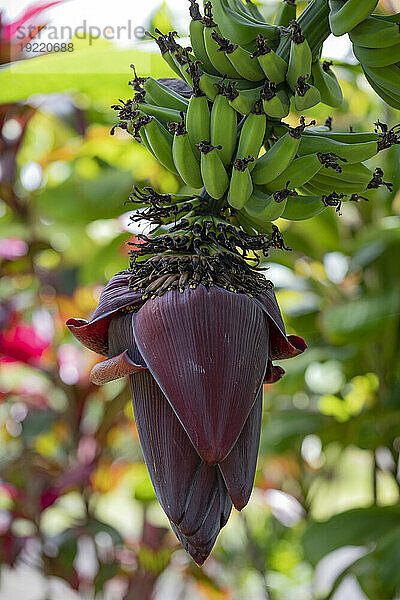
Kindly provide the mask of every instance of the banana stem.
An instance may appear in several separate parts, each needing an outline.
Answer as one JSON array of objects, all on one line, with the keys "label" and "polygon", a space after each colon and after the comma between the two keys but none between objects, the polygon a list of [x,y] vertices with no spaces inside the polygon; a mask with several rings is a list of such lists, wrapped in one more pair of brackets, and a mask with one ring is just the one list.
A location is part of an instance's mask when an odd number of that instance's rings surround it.
[{"label": "banana stem", "polygon": [[[323,43],[329,36],[331,32],[329,24],[329,9],[328,0],[312,0],[307,7],[301,14],[298,21],[313,53],[314,58],[317,55]],[[291,37],[289,33],[281,36],[281,41],[276,51],[284,60],[288,61],[289,59]]]}]

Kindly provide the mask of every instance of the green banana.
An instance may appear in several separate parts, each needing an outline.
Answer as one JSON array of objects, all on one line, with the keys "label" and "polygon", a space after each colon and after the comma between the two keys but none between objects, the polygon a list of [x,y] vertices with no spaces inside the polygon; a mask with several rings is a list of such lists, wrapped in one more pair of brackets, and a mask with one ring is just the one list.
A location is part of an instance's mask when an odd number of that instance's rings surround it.
[{"label": "green banana", "polygon": [[303,135],[297,153],[301,156],[318,152],[325,153],[332,153],[343,159],[350,164],[362,162],[371,158],[378,153],[378,142],[374,141],[355,143],[344,143],[322,136]]},{"label": "green banana", "polygon": [[254,183],[258,185],[264,185],[274,180],[287,169],[295,157],[299,147],[305,125],[304,117],[302,118],[300,127],[290,128],[288,132],[284,135],[262,156],[257,160],[257,164],[252,173]]},{"label": "green banana", "polygon": [[369,17],[360,23],[353,29],[349,32],[349,36],[353,44],[359,46],[367,48],[385,48],[396,45],[400,42],[400,27],[399,29],[400,15],[395,23],[385,16],[381,18],[378,18],[374,15]]},{"label": "green banana", "polygon": [[[261,23],[265,23],[265,20],[263,16],[259,10],[256,4],[251,1],[253,0],[245,0],[245,9],[249,16],[254,18],[255,20],[260,22]],[[235,2],[236,7],[237,6],[237,2]],[[241,1],[239,7],[242,3]]]},{"label": "green banana", "polygon": [[176,174],[178,174],[172,155],[172,149],[173,137],[169,131],[153,116],[142,117],[142,123],[146,134],[147,140],[154,154],[159,162],[170,171]]},{"label": "green banana", "polygon": [[135,140],[139,141],[153,156],[157,160],[158,160],[155,154],[152,149],[147,137],[146,132],[143,121],[142,122],[140,118],[133,121],[128,122],[127,127],[127,131],[133,136]]},{"label": "green banana", "polygon": [[267,222],[273,221],[281,216],[285,209],[287,202],[287,198],[281,202],[277,202],[272,194],[264,193],[260,188],[254,188],[254,191],[246,203],[243,210],[246,216],[262,221]]},{"label": "green banana", "polygon": [[332,33],[337,37],[349,32],[365,19],[371,15],[378,4],[378,0],[329,0],[329,5],[330,9],[329,20]]},{"label": "green banana", "polygon": [[228,39],[223,37],[218,34],[213,35],[214,38],[220,46],[217,52],[223,52],[239,75],[243,78],[251,81],[258,82],[264,78],[264,73],[260,66],[260,64],[256,61],[251,53],[237,44],[231,43]]},{"label": "green banana", "polygon": [[220,199],[224,194],[228,188],[229,184],[229,178],[218,152],[222,147],[214,146],[205,140],[196,145],[201,153],[201,174],[205,189],[210,196],[215,199]]},{"label": "green banana", "polygon": [[201,175],[200,164],[193,151],[192,146],[185,124],[185,119],[183,111],[181,114],[181,121],[178,123],[171,123],[169,127],[170,131],[175,131],[172,146],[172,154],[174,163],[177,170],[183,181],[188,185],[194,188],[198,189],[203,187],[203,183]]},{"label": "green banana", "polygon": [[175,66],[178,71],[178,75],[185,80],[188,85],[191,85],[191,83],[187,73],[187,68],[189,64],[195,61],[195,57],[190,54],[191,47],[184,48],[176,42],[175,37],[178,35],[176,31],[170,31],[166,37],[166,44],[169,50],[170,60]]},{"label": "green banana", "polygon": [[292,21],[291,26],[291,41],[289,62],[286,76],[286,80],[294,92],[298,82],[299,77],[305,77],[310,76],[312,64],[312,54],[308,43],[302,32],[300,25],[296,21]]},{"label": "green banana", "polygon": [[218,72],[228,77],[233,78],[240,77],[239,73],[235,69],[223,52],[219,52],[219,41],[222,37],[217,25],[213,18],[212,7],[211,2],[206,2],[204,6],[204,11],[205,15],[203,20],[205,28],[203,32],[206,51],[210,61]]},{"label": "green banana", "polygon": [[278,89],[274,82],[267,80],[266,81],[262,89],[260,97],[262,101],[264,110],[267,115],[273,118],[280,119],[284,118],[290,113],[290,100],[285,90],[283,89]]},{"label": "green banana", "polygon": [[357,163],[350,165],[341,163],[341,168],[338,170],[333,170],[323,169],[316,175],[319,177],[329,177],[330,179],[342,181],[359,185],[367,186],[370,182],[373,176],[373,172],[363,163]]},{"label": "green banana", "polygon": [[363,70],[366,76],[367,76],[371,79],[390,96],[400,97],[400,66],[394,64],[384,67],[369,67],[365,65],[362,65]]},{"label": "green banana", "polygon": [[285,80],[288,64],[269,47],[267,41],[260,33],[256,39],[257,50],[251,55],[252,59],[257,58],[260,66],[267,79],[277,84],[281,83]]},{"label": "green banana", "polygon": [[256,232],[261,233],[270,233],[270,228],[264,223],[257,223],[251,219],[244,209],[236,213],[232,219],[234,223],[236,222],[245,232],[251,235],[255,235]]},{"label": "green banana", "polygon": [[170,46],[169,41],[167,35],[163,34],[157,29],[154,30],[158,34],[158,38],[147,31],[146,30],[145,34],[156,42],[159,48],[162,57],[165,61],[176,74],[181,78],[181,73],[180,69],[176,64],[173,58],[170,53]]},{"label": "green banana", "polygon": [[319,179],[316,177],[311,180],[305,185],[300,188],[301,193],[307,194],[320,195],[326,195],[333,192],[338,192],[346,194],[349,194],[361,192],[363,188],[359,186],[344,183],[340,185],[339,182],[333,182],[328,179]]},{"label": "green banana", "polygon": [[187,74],[190,81],[189,85],[194,88],[195,86],[204,94],[205,94],[210,101],[214,100],[217,94],[217,90],[215,86],[215,82],[220,80],[220,78],[214,78],[210,75],[203,72],[200,66],[200,61],[196,61],[187,65]]},{"label": "green banana", "polygon": [[149,116],[156,117],[159,122],[166,126],[169,122],[174,121],[180,121],[180,112],[176,110],[156,105],[149,104],[144,102],[140,102],[136,104],[138,110]]},{"label": "green banana", "polygon": [[322,137],[330,139],[338,142],[349,143],[355,143],[373,141],[379,142],[379,134],[375,132],[362,133],[350,132],[342,132],[330,131],[327,127],[327,129],[320,132],[313,127],[309,127],[304,131],[304,135],[317,135],[321,134]]},{"label": "green banana", "polygon": [[262,33],[264,37],[268,40],[271,46],[275,48],[279,42],[280,33],[279,28],[273,25],[266,24],[264,20],[256,19],[254,15],[244,3],[240,0],[231,5],[227,0],[212,0],[212,8],[215,19],[223,36],[244,47],[254,41],[259,33]]},{"label": "green banana", "polygon": [[215,75],[219,74],[213,65],[209,58],[205,47],[204,34],[204,28],[205,26],[199,8],[199,6],[196,0],[189,0],[190,2],[189,13],[190,11],[191,21],[189,27],[191,46],[196,59],[200,60],[207,72]]},{"label": "green banana", "polygon": [[281,218],[288,220],[297,221],[309,219],[320,214],[326,210],[327,206],[319,195],[315,196],[297,195],[299,196],[288,198],[286,206]]},{"label": "green banana", "polygon": [[324,193],[336,192],[345,193],[357,193],[365,190],[372,179],[373,175],[372,171],[363,164],[354,164],[356,165],[343,166],[340,174],[329,171],[329,173],[321,170],[308,183],[319,189]]},{"label": "green banana", "polygon": [[306,82],[310,76],[299,76],[299,77],[295,86],[295,106],[296,110],[301,111],[308,109],[318,104],[321,100],[321,94],[318,88]]},{"label": "green banana", "polygon": [[278,26],[288,27],[291,21],[296,20],[296,0],[282,0],[281,4],[278,10],[278,12],[274,21],[274,24]]},{"label": "green banana", "polygon": [[353,44],[353,51],[356,57],[361,64],[371,67],[383,67],[391,65],[400,61],[400,42],[394,45],[386,48],[366,48],[359,46]]},{"label": "green banana", "polygon": [[180,77],[191,87],[193,83],[191,73],[192,66],[196,61],[195,57],[189,53],[188,49],[171,49],[170,52],[173,59],[180,70]]},{"label": "green banana", "polygon": [[238,210],[242,209],[245,204],[253,192],[253,183],[248,166],[252,162],[254,162],[254,156],[250,156],[242,159],[239,158],[235,160],[232,171],[227,199],[230,206]]},{"label": "green banana", "polygon": [[[240,132],[237,152],[237,156],[254,156],[257,160],[261,149],[266,131],[267,117],[262,111],[260,106],[260,102],[256,102],[255,105],[254,111],[249,114],[244,122]],[[249,165],[249,170],[252,171],[255,166],[256,162],[251,162]]]},{"label": "green banana", "polygon": [[204,30],[205,47],[211,62],[221,75],[231,78],[240,78],[240,75],[224,53],[219,50],[219,42],[221,35],[216,27],[212,29],[206,26]]},{"label": "green banana", "polygon": [[320,93],[322,102],[327,105],[336,108],[340,106],[343,102],[343,94],[339,83],[335,75],[331,69],[332,61],[325,61],[321,64],[319,59],[312,64],[312,73],[314,85],[316,86]]},{"label": "green banana", "polygon": [[377,84],[375,80],[370,77],[364,69],[364,74],[367,80],[376,93],[389,105],[396,109],[400,110],[400,96],[393,95],[386,89]]},{"label": "green banana", "polygon": [[322,190],[319,186],[315,186],[310,182],[308,182],[308,183],[300,187],[299,190],[302,195],[309,196],[318,196],[320,197],[327,194],[327,193],[323,188]]},{"label": "green banana", "polygon": [[243,89],[236,89],[237,87],[236,82],[232,81],[226,87],[226,96],[231,106],[239,113],[245,115],[249,114],[254,108],[254,103],[260,99],[260,94],[263,88],[263,85],[257,88]]},{"label": "green banana", "polygon": [[276,178],[271,181],[262,188],[271,193],[283,189],[288,181],[292,188],[298,188],[304,185],[316,175],[323,168],[323,163],[317,153],[304,156],[294,159],[287,169]]},{"label": "green banana", "polygon": [[[225,167],[230,164],[236,144],[237,130],[237,114],[228,101],[224,93],[225,90],[223,84],[219,84],[219,92],[214,101],[211,112],[211,122],[210,126],[211,138],[211,144],[215,146],[222,145],[219,155]],[[209,138],[203,138],[204,141]]]},{"label": "green banana", "polygon": [[191,96],[186,116],[186,125],[191,143],[196,156],[200,156],[200,153],[196,145],[202,141],[210,139],[210,128],[211,116],[207,96],[204,95],[196,83],[194,89],[194,94]]},{"label": "green banana", "polygon": [[[188,106],[188,100],[176,92],[152,77],[138,78],[135,72],[135,79],[131,83],[136,91],[140,91],[140,87],[134,87],[141,84],[146,93],[146,100],[151,99],[151,104],[178,111],[186,111]],[[131,67],[135,68],[132,64]]]}]

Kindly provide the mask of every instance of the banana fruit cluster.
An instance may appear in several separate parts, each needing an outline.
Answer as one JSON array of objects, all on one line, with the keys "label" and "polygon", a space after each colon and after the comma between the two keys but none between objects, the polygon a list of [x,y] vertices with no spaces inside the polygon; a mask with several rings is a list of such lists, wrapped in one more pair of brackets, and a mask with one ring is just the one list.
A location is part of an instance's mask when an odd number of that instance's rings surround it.
[{"label": "banana fruit cluster", "polygon": [[[190,47],[183,48],[177,41],[176,31],[165,35],[157,30],[155,39],[164,58],[178,76],[192,88],[190,100],[151,77],[135,77],[131,83],[135,92],[134,99],[113,107],[119,111],[120,125],[150,151],[160,164],[178,176],[197,194],[207,198],[217,206],[228,206],[233,220],[247,231],[267,232],[270,222],[280,217],[292,220],[308,219],[331,206],[339,208],[343,199],[358,200],[369,190],[386,184],[381,169],[372,172],[365,162],[392,145],[400,142],[398,127],[389,128],[378,121],[377,129],[372,133],[333,132],[330,121],[324,126],[307,125],[303,116],[297,127],[290,127],[282,121],[293,108],[303,112],[321,102],[334,108],[343,103],[342,91],[329,61],[320,61],[320,47],[308,41],[300,18],[296,20],[296,0],[283,0],[273,25],[267,23],[251,0],[213,0],[205,2],[203,16],[196,0],[190,0]],[[400,15],[386,16],[371,15],[377,3],[373,0],[329,0],[329,21],[332,32],[337,36],[349,32],[357,56],[370,83],[389,104],[400,109]],[[281,52],[283,35],[291,47],[287,53]]]},{"label": "banana fruit cluster", "polygon": [[382,99],[393,108],[400,109],[400,13],[391,16],[371,15],[350,31],[349,35],[353,45],[354,54],[362,66],[365,76],[371,86]]},{"label": "banana fruit cluster", "polygon": [[329,0],[330,11],[329,20],[333,35],[340,36],[348,32],[353,45],[353,50],[356,57],[363,69],[365,76],[372,87],[385,102],[396,109],[400,109],[400,13],[389,15],[372,14],[378,3],[378,0]]}]

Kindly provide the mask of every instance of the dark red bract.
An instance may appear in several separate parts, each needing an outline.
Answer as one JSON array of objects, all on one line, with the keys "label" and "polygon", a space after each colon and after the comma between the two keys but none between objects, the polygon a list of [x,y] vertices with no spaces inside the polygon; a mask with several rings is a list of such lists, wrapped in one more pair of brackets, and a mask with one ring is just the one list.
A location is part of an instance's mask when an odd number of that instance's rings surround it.
[{"label": "dark red bract", "polygon": [[199,285],[194,289],[172,290],[144,302],[141,296],[129,290],[129,272],[122,272],[115,276],[104,289],[97,308],[90,322],[72,318],[66,323],[76,338],[93,350],[109,357],[95,366],[91,375],[92,382],[101,384],[129,374],[136,423],[146,463],[158,498],[178,538],[197,563],[202,564],[209,554],[220,530],[227,522],[233,503],[239,511],[247,504],[252,490],[259,444],[262,412],[262,387],[264,382],[274,382],[284,374],[283,368],[272,365],[272,360],[293,357],[303,352],[306,346],[301,337],[287,336],[273,290],[254,298],[215,286],[209,288]]}]

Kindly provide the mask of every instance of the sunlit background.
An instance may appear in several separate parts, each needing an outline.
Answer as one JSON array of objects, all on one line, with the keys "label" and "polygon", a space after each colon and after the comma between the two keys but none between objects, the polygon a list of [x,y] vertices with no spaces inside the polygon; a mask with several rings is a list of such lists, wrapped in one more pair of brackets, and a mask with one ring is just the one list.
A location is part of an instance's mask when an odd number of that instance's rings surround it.
[{"label": "sunlit background", "polygon": [[[132,185],[150,185],[162,192],[174,192],[184,188],[121,129],[109,136],[116,115],[108,106],[130,96],[131,62],[142,74],[173,76],[154,48],[153,41],[122,38],[73,40],[75,52],[21,59],[0,71],[0,600],[30,600],[151,600],[394,600],[400,597],[400,410],[400,238],[399,147],[369,162],[384,169],[386,181],[394,182],[394,193],[381,188],[367,201],[344,204],[339,214],[332,209],[305,223],[277,222],[291,251],[273,251],[265,266],[275,286],[288,331],[305,337],[310,349],[302,356],[282,364],[288,373],[279,383],[265,387],[263,430],[254,493],[244,512],[234,512],[204,568],[199,570],[182,550],[156,500],[141,453],[128,390],[122,380],[97,389],[87,376],[100,357],[80,346],[65,329],[65,319],[74,316],[88,319],[108,278],[128,265],[127,243],[138,232],[130,226],[128,198]],[[187,30],[189,20],[187,0],[137,2],[116,0],[112,3],[71,0],[59,4],[36,17],[36,23],[60,26],[117,27],[131,20],[133,27]],[[345,38],[327,40],[323,57],[336,59],[346,101],[340,111],[321,106],[305,112],[321,124],[331,115],[336,130],[371,131],[378,118],[394,125],[400,114],[384,105],[363,78]],[[30,3],[20,0],[2,3],[2,23],[17,20]],[[399,2],[381,2],[381,10],[400,10]],[[261,8],[270,17],[279,3],[270,1]],[[41,38],[49,41],[50,29]]]}]

